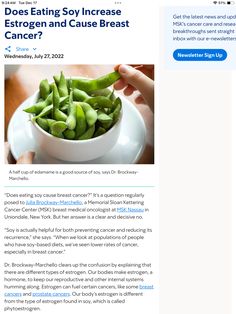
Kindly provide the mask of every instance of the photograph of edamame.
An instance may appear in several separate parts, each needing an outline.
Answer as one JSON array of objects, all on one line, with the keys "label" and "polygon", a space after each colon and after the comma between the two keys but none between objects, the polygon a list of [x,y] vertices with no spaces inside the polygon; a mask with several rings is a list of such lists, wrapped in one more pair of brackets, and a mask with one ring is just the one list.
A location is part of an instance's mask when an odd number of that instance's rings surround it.
[{"label": "photograph of edamame", "polygon": [[145,64],[135,65],[117,65],[5,65],[5,163],[12,163],[61,164],[70,163],[111,164],[154,163],[153,115],[154,107],[154,66]]}]

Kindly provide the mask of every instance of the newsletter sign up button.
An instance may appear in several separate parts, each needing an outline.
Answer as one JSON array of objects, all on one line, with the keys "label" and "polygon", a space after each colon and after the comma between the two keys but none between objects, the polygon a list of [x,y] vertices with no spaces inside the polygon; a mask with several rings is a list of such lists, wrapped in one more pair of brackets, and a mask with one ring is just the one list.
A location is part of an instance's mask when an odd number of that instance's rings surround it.
[{"label": "newsletter sign up button", "polygon": [[227,56],[227,52],[223,49],[176,49],[173,54],[173,58],[177,61],[222,61],[226,60]]}]

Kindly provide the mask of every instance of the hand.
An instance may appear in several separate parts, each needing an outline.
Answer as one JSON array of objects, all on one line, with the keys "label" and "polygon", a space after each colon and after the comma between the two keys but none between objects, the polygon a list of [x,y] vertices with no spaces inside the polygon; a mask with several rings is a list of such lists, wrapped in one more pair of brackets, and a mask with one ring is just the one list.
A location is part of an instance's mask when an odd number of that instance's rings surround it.
[{"label": "hand", "polygon": [[[19,164],[32,164],[33,162],[33,161],[35,154],[34,152],[26,152],[22,154],[19,158],[16,163]],[[9,164],[8,158],[10,153],[10,147],[8,142],[5,142],[5,163],[8,164]]]},{"label": "hand", "polygon": [[154,65],[125,65],[121,64],[123,65],[118,65],[114,68],[121,74],[121,79],[114,84],[114,88],[118,90],[124,89],[124,95],[128,96],[132,95],[135,90],[137,90],[142,94],[135,98],[135,102],[138,104],[145,102],[149,105],[152,111],[154,107]]}]

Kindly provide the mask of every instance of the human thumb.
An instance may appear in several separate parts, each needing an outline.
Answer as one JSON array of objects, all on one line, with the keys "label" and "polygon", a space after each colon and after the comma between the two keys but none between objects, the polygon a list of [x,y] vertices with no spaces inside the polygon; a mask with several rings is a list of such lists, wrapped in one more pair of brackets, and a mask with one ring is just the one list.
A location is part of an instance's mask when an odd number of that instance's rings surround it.
[{"label": "human thumb", "polygon": [[152,79],[151,79],[140,71],[131,66],[125,65],[121,64],[123,65],[120,65],[118,70],[124,80],[129,84],[136,88],[142,95],[148,105],[153,109],[154,99],[154,83]]}]

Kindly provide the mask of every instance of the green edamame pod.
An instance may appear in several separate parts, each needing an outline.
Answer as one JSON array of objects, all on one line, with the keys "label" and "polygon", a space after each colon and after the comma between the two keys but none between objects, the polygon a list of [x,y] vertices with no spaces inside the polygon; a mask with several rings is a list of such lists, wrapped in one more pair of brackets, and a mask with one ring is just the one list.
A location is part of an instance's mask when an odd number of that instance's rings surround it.
[{"label": "green edamame pod", "polygon": [[53,123],[56,122],[54,119],[48,119],[50,118],[46,119],[48,124],[49,128],[50,129]]},{"label": "green edamame pod", "polygon": [[70,130],[74,130],[76,126],[76,106],[73,102],[73,93],[72,91],[70,92],[69,101],[68,112],[68,116],[66,121],[68,129]]},{"label": "green edamame pod", "polygon": [[75,138],[75,134],[76,134],[74,130],[70,130],[68,129],[62,134],[64,134],[64,138],[70,140],[76,139]]},{"label": "green edamame pod", "polygon": [[86,120],[89,127],[93,126],[97,120],[97,113],[89,104],[82,102],[80,104],[85,114]]},{"label": "green edamame pod", "polygon": [[121,108],[122,103],[120,97],[117,97],[114,102],[113,105],[114,109],[115,108],[118,106],[120,106]]},{"label": "green edamame pod", "polygon": [[[40,113],[43,109],[52,103],[52,93],[50,93],[46,100],[45,100],[38,102],[34,105],[23,110],[24,111],[28,113],[36,114],[36,115]],[[68,98],[68,96],[66,97],[61,97],[60,100],[60,104],[64,104],[64,102],[66,102]]]},{"label": "green edamame pod", "polygon": [[93,97],[98,96],[103,96],[108,97],[110,94],[110,90],[107,88],[103,89],[97,90],[96,91],[88,92],[89,95]]},{"label": "green edamame pod", "polygon": [[77,139],[81,140],[86,140],[92,138],[93,135],[95,131],[95,123],[94,125],[87,129],[87,131]]},{"label": "green edamame pod", "polygon": [[60,110],[65,113],[66,112],[68,111],[69,104],[67,103],[61,107]]},{"label": "green edamame pod", "polygon": [[60,78],[60,75],[56,75],[54,76],[53,77],[54,81],[58,87],[59,84]]},{"label": "green edamame pod", "polygon": [[112,111],[112,108],[106,108],[104,109],[105,113],[109,115]]},{"label": "green edamame pod", "polygon": [[53,100],[53,93],[51,92],[48,96],[45,101],[47,105],[47,106],[51,104],[52,104]]},{"label": "green edamame pod", "polygon": [[66,97],[60,97],[60,110],[64,112],[65,110],[67,113],[68,107],[69,96],[64,96]]},{"label": "green edamame pod", "polygon": [[81,103],[74,103],[76,107],[76,128],[75,132],[76,132],[75,138],[78,139],[78,137],[85,133],[87,126],[85,115],[85,114],[80,104]]},{"label": "green edamame pod", "polygon": [[48,130],[50,129],[52,124],[55,122],[56,122],[56,121],[52,119],[42,118],[38,118],[36,121],[40,127],[46,131],[50,131]]},{"label": "green edamame pod", "polygon": [[68,111],[69,104],[68,103],[64,105],[60,108],[61,111],[65,113],[66,112]]},{"label": "green edamame pod", "polygon": [[98,112],[100,126],[101,126],[106,130],[107,130],[114,124],[113,121],[113,113],[108,115],[102,111],[100,109]]},{"label": "green edamame pod", "polygon": [[68,104],[69,98],[69,96],[63,96],[65,97],[60,97],[60,107],[66,105],[64,104]]},{"label": "green edamame pod", "polygon": [[66,122],[68,117],[65,113],[58,109],[56,109],[54,113],[53,118],[57,121],[62,121]]},{"label": "green edamame pod", "polygon": [[43,130],[48,131],[49,130],[49,126],[47,120],[43,118],[38,118],[36,121],[37,123]]},{"label": "green edamame pod", "polygon": [[58,90],[59,94],[61,97],[68,96],[69,92],[68,94],[67,82],[64,75],[62,71],[61,72],[60,79],[58,85]]},{"label": "green edamame pod", "polygon": [[102,111],[100,110],[99,109],[97,113],[98,119],[98,121],[103,123],[104,122],[112,122],[113,119],[108,115]]},{"label": "green edamame pod", "polygon": [[106,134],[106,130],[104,128],[100,127],[98,127],[98,128],[95,132],[93,136],[93,137],[97,137],[104,134],[105,132]]},{"label": "green edamame pod", "polygon": [[40,102],[39,102],[32,106],[25,109],[24,110],[25,112],[35,114],[39,114],[46,106],[46,102],[44,101]]},{"label": "green edamame pod", "polygon": [[112,126],[113,122],[113,120],[109,120],[111,121],[106,121],[100,122],[101,126],[105,129],[107,130]]},{"label": "green edamame pod", "polygon": [[115,83],[115,82],[121,78],[121,77],[118,71],[114,71],[114,72],[108,74],[101,77],[96,80],[96,88],[93,90],[97,90],[106,88],[110,86]]},{"label": "green edamame pod", "polygon": [[60,97],[56,84],[54,83],[52,87],[53,93],[53,109],[52,116],[54,120],[61,121],[66,121],[67,117],[67,115],[61,111],[59,109],[60,101]]},{"label": "green edamame pod", "polygon": [[107,95],[107,98],[111,100],[112,101],[114,101],[115,100],[114,89],[110,92],[111,93]]},{"label": "green edamame pod", "polygon": [[67,126],[65,122],[61,121],[58,121],[54,122],[51,126],[50,131],[53,136],[61,138],[64,138],[63,132],[67,129]]},{"label": "green edamame pod", "polygon": [[72,86],[72,79],[70,78],[66,80],[67,84],[68,93],[73,89]]},{"label": "green edamame pod", "polygon": [[86,92],[89,92],[106,88],[115,83],[121,77],[119,73],[116,71],[111,73],[110,73],[101,77],[97,79],[91,79],[93,80],[87,79],[72,79],[72,84],[73,88],[77,88]]},{"label": "green edamame pod", "polygon": [[50,106],[45,107],[39,114],[33,117],[32,116],[32,121],[35,121],[39,118],[44,117],[48,115],[52,112],[53,108],[53,105],[48,105]]},{"label": "green edamame pod", "polygon": [[119,97],[117,98],[116,99],[114,103],[115,107],[115,108],[113,112],[113,123],[116,123],[117,122],[119,118],[122,105],[121,99]]},{"label": "green edamame pod", "polygon": [[87,99],[91,98],[91,96],[90,96],[85,92],[81,90],[75,88],[74,90],[73,88],[73,97],[74,101],[78,101],[82,102],[86,100]]},{"label": "green edamame pod", "polygon": [[52,86],[53,100],[52,98],[53,106],[53,110],[58,109],[59,109],[60,101],[60,96],[58,90],[58,89],[55,83]]},{"label": "green edamame pod", "polygon": [[47,99],[39,102],[38,102],[32,106],[25,109],[24,110],[25,112],[35,114],[37,115],[38,114],[46,107],[52,103],[52,94],[53,93],[49,94],[47,98],[45,98]]},{"label": "green edamame pod", "polygon": [[50,93],[50,91],[51,89],[47,79],[43,80],[40,83],[39,87],[40,93],[40,97],[44,99],[46,99]]},{"label": "green edamame pod", "polygon": [[92,97],[84,101],[89,104],[95,109],[108,108],[112,108],[113,104],[111,100],[104,96],[95,96],[97,97]]}]

